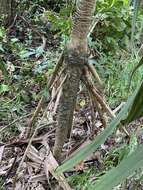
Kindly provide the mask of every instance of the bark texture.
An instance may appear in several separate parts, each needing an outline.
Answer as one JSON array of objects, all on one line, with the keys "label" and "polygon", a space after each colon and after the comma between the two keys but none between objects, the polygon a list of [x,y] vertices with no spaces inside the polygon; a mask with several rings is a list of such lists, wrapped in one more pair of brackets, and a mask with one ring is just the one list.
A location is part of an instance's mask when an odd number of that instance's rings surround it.
[{"label": "bark texture", "polygon": [[3,15],[5,16],[4,23],[5,26],[9,26],[12,22],[15,15],[15,1],[13,0],[0,0],[0,16],[4,16]]},{"label": "bark texture", "polygon": [[59,162],[61,158],[61,154],[63,146],[68,134],[70,134],[72,127],[74,109],[75,109],[77,93],[78,92],[79,84],[83,71],[84,66],[87,61],[87,36],[91,22],[94,8],[95,8],[95,0],[79,0],[76,13],[73,20],[73,29],[71,35],[71,40],[67,46],[64,62],[65,67],[65,71],[67,75],[66,81],[64,83],[62,89],[62,93],[59,101],[58,112],[58,126],[56,131],[56,135],[54,149],[54,155]]},{"label": "bark texture", "polygon": [[65,57],[65,66],[67,67],[66,71],[67,77],[65,83],[63,84],[62,93],[59,101],[58,112],[58,126],[56,132],[56,137],[54,149],[54,156],[59,160],[60,160],[61,150],[62,152],[63,145],[68,134],[70,135],[70,132],[72,127],[73,115],[76,103],[76,99],[79,86],[79,84],[83,68],[85,60],[85,57],[83,57],[76,52],[70,50],[70,52],[68,51],[66,56]]},{"label": "bark texture", "polygon": [[87,38],[87,34],[88,34],[92,19],[92,17],[94,12],[95,6],[95,0],[79,0],[77,6],[77,10],[73,19],[73,28],[71,36],[72,39],[78,39],[78,41],[82,40],[86,40]]}]

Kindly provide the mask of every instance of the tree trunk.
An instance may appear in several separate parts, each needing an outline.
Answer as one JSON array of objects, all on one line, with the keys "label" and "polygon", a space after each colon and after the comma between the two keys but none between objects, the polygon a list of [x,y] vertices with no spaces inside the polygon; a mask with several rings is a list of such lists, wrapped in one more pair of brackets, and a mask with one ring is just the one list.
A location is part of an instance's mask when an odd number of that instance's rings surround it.
[{"label": "tree trunk", "polygon": [[15,15],[15,1],[13,0],[0,0],[0,13],[1,19],[3,15],[4,17],[4,22],[3,22],[5,26],[9,26],[12,22]]},{"label": "tree trunk", "polygon": [[54,149],[54,155],[59,162],[61,158],[61,154],[64,143],[67,137],[67,135],[71,133],[73,119],[73,115],[76,103],[76,99],[79,86],[79,84],[83,71],[84,66],[87,61],[87,36],[91,22],[94,8],[95,8],[95,0],[79,0],[77,11],[75,15],[73,25],[73,29],[71,35],[71,40],[67,47],[65,54],[64,64],[66,69],[65,68],[65,73],[67,76],[66,80],[63,85],[62,89],[62,93],[59,101],[58,112],[58,126],[56,130],[56,133]]}]

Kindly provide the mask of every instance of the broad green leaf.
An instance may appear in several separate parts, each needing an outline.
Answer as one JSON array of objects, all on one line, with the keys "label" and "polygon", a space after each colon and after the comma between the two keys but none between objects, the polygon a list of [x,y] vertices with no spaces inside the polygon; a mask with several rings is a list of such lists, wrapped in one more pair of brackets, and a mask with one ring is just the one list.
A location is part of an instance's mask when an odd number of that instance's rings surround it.
[{"label": "broad green leaf", "polygon": [[121,161],[121,162],[117,167],[112,169],[104,175],[101,177],[99,181],[95,182],[95,184],[88,188],[91,190],[112,190],[112,188],[116,186],[120,183],[122,182],[128,177],[133,174],[136,170],[140,169],[143,165],[143,146],[139,146],[132,154],[125,159]]},{"label": "broad green leaf", "polygon": [[105,142],[109,135],[111,135],[115,128],[124,120],[124,123],[126,123],[125,120],[126,117],[127,119],[127,115],[134,101],[139,92],[141,92],[141,91],[143,87],[143,83],[142,83],[135,93],[129,98],[127,102],[123,108],[119,113],[116,118],[113,119],[105,130],[93,140],[90,144],[86,146],[70,159],[64,163],[59,167],[57,168],[56,172],[58,173],[63,172],[67,170],[72,168],[73,167],[81,161],[83,160],[93,152],[96,151],[99,146]]},{"label": "broad green leaf", "polygon": [[2,84],[0,86],[0,94],[6,92],[8,92],[10,90],[8,85]]}]

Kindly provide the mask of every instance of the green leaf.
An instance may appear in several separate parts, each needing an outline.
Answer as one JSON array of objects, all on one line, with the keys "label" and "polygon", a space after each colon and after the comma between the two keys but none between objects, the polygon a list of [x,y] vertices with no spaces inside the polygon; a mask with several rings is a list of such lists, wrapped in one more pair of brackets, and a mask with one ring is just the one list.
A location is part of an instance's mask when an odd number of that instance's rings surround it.
[{"label": "green leaf", "polygon": [[17,38],[12,38],[11,41],[12,42],[14,43],[19,41],[19,39]]},{"label": "green leaf", "polygon": [[2,72],[5,78],[8,79],[8,72],[6,67],[6,63],[1,59],[0,60],[0,69]]},{"label": "green leaf", "polygon": [[142,115],[143,117],[143,81],[136,95],[133,103],[130,109],[127,117],[123,122],[125,124],[127,124],[141,117]]},{"label": "green leaf", "polygon": [[4,50],[2,46],[2,44],[0,44],[0,51],[3,52],[4,52]]},{"label": "green leaf", "polygon": [[94,189],[98,190],[102,190],[107,189],[105,190],[110,190],[114,187],[118,185],[118,184],[122,182],[128,177],[134,173],[132,172],[134,172],[143,166],[143,146],[139,146],[132,154],[122,161],[121,162],[116,168],[114,168],[101,177],[100,180],[89,188],[90,190],[94,190]]},{"label": "green leaf", "polygon": [[6,34],[6,29],[5,31],[4,27],[0,27],[0,38],[4,38]]},{"label": "green leaf", "polygon": [[6,92],[8,92],[10,90],[8,85],[2,84],[0,86],[0,94]]},{"label": "green leaf", "polygon": [[131,75],[129,81],[129,86],[130,88],[131,81],[134,74],[137,70],[139,68],[143,65],[143,57],[142,57],[137,65],[136,65],[131,73]]},{"label": "green leaf", "polygon": [[[123,108],[119,113],[116,118],[113,119],[105,130],[99,135],[95,138],[95,140],[86,146],[70,159],[64,163],[59,167],[57,168],[56,172],[59,173],[60,173],[72,168],[73,167],[81,161],[83,160],[93,152],[96,151],[99,146],[104,143],[106,139],[107,139],[109,135],[111,135],[114,130],[118,125],[124,121],[124,123],[130,122],[127,120],[127,121],[124,119],[130,117],[127,115],[128,113],[131,114],[131,112],[128,111],[132,110],[130,109],[136,100],[137,96],[142,92],[143,92],[143,81],[142,83],[132,96],[129,98],[127,102]],[[134,114],[132,118],[131,116],[132,120],[134,118]],[[142,103],[141,107],[143,105]],[[142,98],[143,100],[143,95]]]},{"label": "green leaf", "polygon": [[134,37],[136,25],[136,21],[138,13],[139,7],[141,0],[135,0],[134,3],[134,13],[132,21],[132,30],[131,37],[132,49],[134,46]]},{"label": "green leaf", "polygon": [[20,52],[20,56],[22,59],[29,58],[31,56],[36,54],[35,50],[31,49],[32,50],[27,51],[29,50],[23,50]]},{"label": "green leaf", "polygon": [[138,140],[136,134],[133,133],[130,138],[130,141],[128,149],[129,147],[129,154],[128,152],[129,155],[133,153],[136,149],[138,146]]}]

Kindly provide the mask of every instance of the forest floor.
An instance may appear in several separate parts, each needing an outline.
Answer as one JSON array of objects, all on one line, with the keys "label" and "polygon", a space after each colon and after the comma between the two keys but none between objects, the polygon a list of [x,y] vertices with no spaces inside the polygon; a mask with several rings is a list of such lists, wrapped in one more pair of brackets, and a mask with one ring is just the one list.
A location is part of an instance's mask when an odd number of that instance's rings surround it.
[{"label": "forest floor", "polygon": [[[54,99],[55,92],[59,85],[58,79],[53,87],[50,99],[47,87],[47,82],[52,74],[55,65],[62,51],[62,47],[59,47],[60,41],[56,36],[49,32],[44,49],[42,49],[41,42],[41,36],[35,35],[32,40],[27,32],[21,32],[14,26],[7,31],[1,31],[6,34],[3,39],[3,47],[0,48],[0,58],[2,64],[0,68],[0,152],[0,190],[11,190],[15,185],[15,189],[41,189],[57,189],[60,176],[54,178],[53,170],[58,166],[58,164],[50,151],[53,147],[55,138],[55,130],[57,125],[56,114],[57,116],[58,95]],[[92,182],[96,182],[98,178],[105,173],[107,169],[116,166],[125,156],[127,151],[131,151],[137,143],[143,143],[143,132],[142,127],[143,121],[142,119],[125,127],[129,135],[122,130],[118,130],[95,152],[72,169],[64,174],[69,184],[75,189],[88,189],[88,185]],[[93,113],[93,105],[87,92],[84,86],[80,84],[74,118],[72,134],[63,147],[63,160],[66,160],[93,140],[99,134],[105,129],[101,117],[97,112]],[[30,119],[42,95],[46,96],[46,100],[41,112],[36,119],[35,127],[37,131],[27,152],[25,151],[30,139],[25,138]],[[116,87],[113,83],[113,88],[110,93],[107,86],[104,91],[105,98],[115,114],[119,112],[123,105],[127,95],[118,98],[114,101],[114,92],[117,94],[124,91],[121,86],[116,93]],[[143,184],[140,180],[141,176],[134,175],[134,181],[132,178],[126,181],[121,185],[116,188],[120,189],[136,189],[140,190],[143,189]],[[106,120],[110,122],[110,118],[106,115]],[[46,169],[45,163],[50,162]],[[29,33],[32,32],[33,29],[29,29]],[[46,155],[48,151],[50,158]],[[113,80],[108,82],[112,84]],[[61,184],[62,187],[66,184]]]}]

